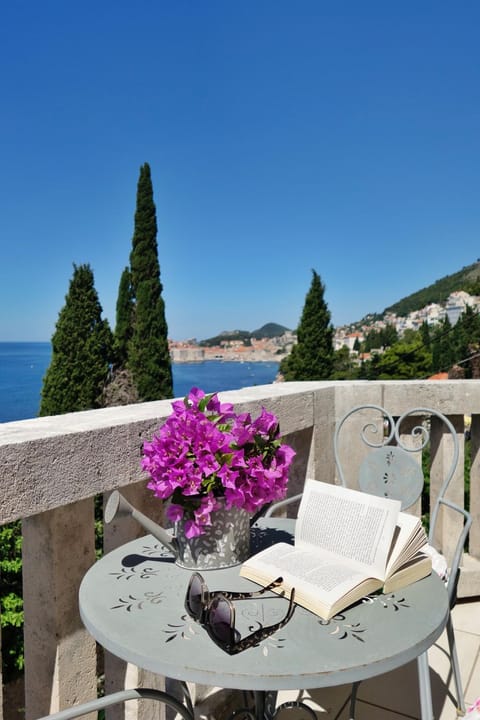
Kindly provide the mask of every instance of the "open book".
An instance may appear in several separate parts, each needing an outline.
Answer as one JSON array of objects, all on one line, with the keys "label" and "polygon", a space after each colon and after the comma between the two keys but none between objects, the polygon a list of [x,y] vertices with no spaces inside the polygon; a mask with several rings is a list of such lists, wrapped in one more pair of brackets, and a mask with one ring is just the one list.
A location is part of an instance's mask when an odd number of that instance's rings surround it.
[{"label": "open book", "polygon": [[421,552],[428,541],[420,520],[416,517],[400,511],[401,502],[313,480],[307,480],[301,502],[296,525],[294,545],[278,543],[254,555],[241,566],[240,574],[264,586],[281,576],[284,581],[274,590],[289,597],[291,589],[295,587],[295,601],[327,620],[367,594],[382,589],[386,592],[391,592],[426,576],[431,573],[431,558]]}]

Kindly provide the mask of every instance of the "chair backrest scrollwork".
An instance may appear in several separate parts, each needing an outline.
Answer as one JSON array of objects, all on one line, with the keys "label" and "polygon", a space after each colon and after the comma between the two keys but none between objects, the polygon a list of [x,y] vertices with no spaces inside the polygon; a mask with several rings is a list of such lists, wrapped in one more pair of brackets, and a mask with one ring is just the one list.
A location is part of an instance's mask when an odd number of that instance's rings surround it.
[{"label": "chair backrest scrollwork", "polygon": [[[370,451],[360,463],[356,480],[360,489],[377,495],[399,499],[402,503],[402,510],[412,506],[421,494],[424,482],[424,478],[421,466],[413,457],[414,453],[421,454],[430,441],[431,418],[436,417],[443,423],[452,440],[452,450],[450,464],[439,493],[439,498],[444,496],[457,467],[459,456],[459,445],[455,429],[447,417],[433,409],[422,407],[414,408],[395,418],[384,408],[378,405],[371,404],[354,407],[345,414],[337,424],[334,437],[334,446],[335,460],[340,480],[343,485],[347,485],[340,449],[340,438],[342,434],[350,433],[349,446],[351,447],[352,426],[359,439]],[[360,424],[344,426],[355,417],[360,418]]]}]

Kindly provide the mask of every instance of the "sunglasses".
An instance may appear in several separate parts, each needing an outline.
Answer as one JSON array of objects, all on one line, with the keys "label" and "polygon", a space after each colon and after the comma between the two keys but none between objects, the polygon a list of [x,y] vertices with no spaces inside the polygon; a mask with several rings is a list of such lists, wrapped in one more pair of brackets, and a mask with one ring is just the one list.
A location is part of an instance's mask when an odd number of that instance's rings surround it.
[{"label": "sunglasses", "polygon": [[210,592],[202,576],[198,573],[193,573],[190,579],[185,599],[185,608],[190,617],[204,626],[212,640],[222,649],[232,655],[254,646],[283,626],[291,619],[295,608],[294,602],[295,590],[292,588],[288,610],[283,620],[273,625],[262,627],[246,637],[241,639],[240,633],[235,629],[235,609],[231,601],[258,597],[281,584],[283,578],[280,577],[261,590],[252,592],[242,592],[218,591]]}]

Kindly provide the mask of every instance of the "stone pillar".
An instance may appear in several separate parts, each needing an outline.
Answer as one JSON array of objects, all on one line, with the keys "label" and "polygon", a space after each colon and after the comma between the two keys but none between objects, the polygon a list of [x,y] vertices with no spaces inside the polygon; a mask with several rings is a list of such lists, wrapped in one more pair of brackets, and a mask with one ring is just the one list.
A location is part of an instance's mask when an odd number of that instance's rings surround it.
[{"label": "stone pillar", "polygon": [[[288,444],[295,450],[296,454],[289,472],[288,486],[287,491],[287,497],[293,496],[302,493],[307,475],[307,468],[312,444],[313,428],[307,428],[282,437],[282,442]],[[296,503],[286,507],[286,515],[289,517],[297,517],[298,506]]]},{"label": "stone pillar", "polygon": [[[453,456],[453,439],[447,427],[439,418],[432,416],[431,421],[431,456],[430,479],[430,501],[431,513],[451,464]],[[463,516],[443,506],[440,510],[434,542],[435,547],[445,555],[447,562],[451,562],[457,539],[463,524]],[[456,431],[459,444],[459,459],[452,479],[445,497],[460,506],[464,507],[464,419],[462,414],[448,417]]]},{"label": "stone pillar", "polygon": [[471,457],[470,480],[470,505],[469,509],[472,516],[472,524],[470,532],[469,545],[469,553],[475,558],[480,559],[480,414],[473,414],[472,418],[470,434],[470,449]]},{"label": "stone pillar", "polygon": [[308,460],[307,477],[323,482],[334,483],[335,479],[335,466],[333,452],[333,433],[336,418],[335,393],[335,387],[328,390],[314,391],[313,423],[310,452]]},{"label": "stone pillar", "polygon": [[[125,662],[105,650],[104,655],[105,683],[105,695],[127,688],[146,687],[164,690],[165,686],[164,678]],[[122,705],[115,705],[105,710],[107,720],[165,720],[164,705],[150,700],[146,701],[129,701]],[[163,521],[163,503],[154,497],[153,493],[146,488],[146,481],[118,489],[122,495],[137,509],[161,525]],[[146,530],[130,517],[118,517],[111,523],[104,526],[104,549],[106,553],[130,540],[146,535]]]},{"label": "stone pillar", "polygon": [[30,720],[95,698],[97,694],[95,642],[84,628],[80,618],[78,606],[78,590],[83,576],[94,561],[94,518],[93,499],[88,499],[23,519],[23,589],[24,607],[26,720]]}]

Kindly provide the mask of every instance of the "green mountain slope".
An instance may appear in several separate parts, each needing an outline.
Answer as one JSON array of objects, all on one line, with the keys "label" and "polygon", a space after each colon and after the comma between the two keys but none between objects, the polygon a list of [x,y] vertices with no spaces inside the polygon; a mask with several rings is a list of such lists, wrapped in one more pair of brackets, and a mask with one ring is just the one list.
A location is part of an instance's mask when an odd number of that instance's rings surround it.
[{"label": "green mountain slope", "polygon": [[452,292],[464,290],[473,294],[480,294],[480,260],[471,265],[463,267],[461,270],[440,279],[431,285],[416,292],[402,299],[396,303],[386,308],[383,313],[391,312],[401,316],[405,316],[414,311],[422,308],[431,303],[444,303]]},{"label": "green mountain slope", "polygon": [[257,339],[278,337],[284,334],[289,329],[284,326],[274,323],[268,323],[257,330],[251,332],[243,330],[225,331],[216,336],[202,340],[199,344],[202,346],[216,346],[221,344],[222,342],[240,340],[245,344],[250,344],[251,338]]},{"label": "green mountain slope", "polygon": [[219,335],[209,338],[203,340],[199,342],[199,346],[208,346],[212,347],[221,345],[222,342],[235,341],[240,340],[245,343],[245,341],[250,341],[251,335],[249,331],[241,330],[234,330],[232,331],[222,331]]}]

